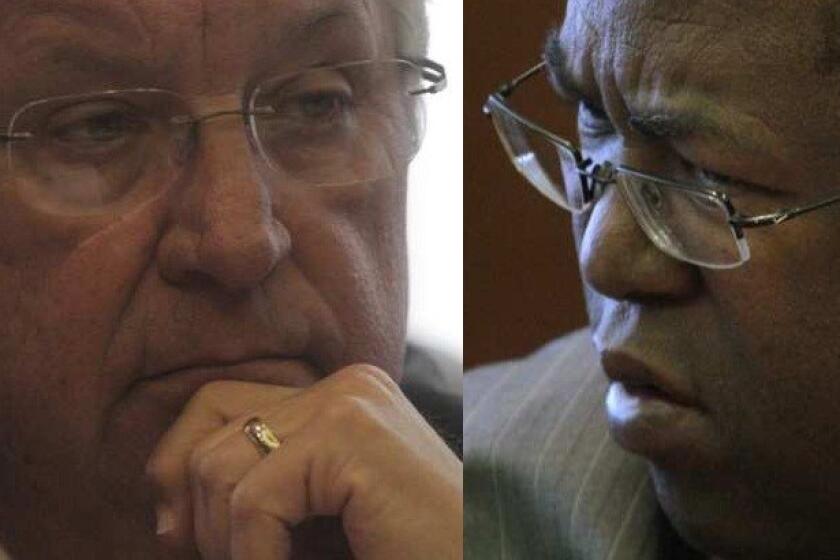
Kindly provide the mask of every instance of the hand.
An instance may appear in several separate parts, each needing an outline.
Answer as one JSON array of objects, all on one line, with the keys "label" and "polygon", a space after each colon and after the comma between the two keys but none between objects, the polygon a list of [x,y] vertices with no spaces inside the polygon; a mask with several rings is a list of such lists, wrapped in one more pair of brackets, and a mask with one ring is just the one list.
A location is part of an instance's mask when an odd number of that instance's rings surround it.
[{"label": "hand", "polygon": [[[356,560],[427,559],[444,560],[462,558],[462,464],[408,401],[387,373],[368,365],[349,366],[304,390],[252,383],[224,381],[209,383],[196,393],[172,428],[164,435],[148,463],[147,472],[159,490],[159,531],[166,544],[180,548],[196,547],[205,560],[285,560],[291,558],[291,529],[311,516],[339,516]],[[280,437],[281,447],[264,457],[241,430],[246,421],[257,415]]]}]

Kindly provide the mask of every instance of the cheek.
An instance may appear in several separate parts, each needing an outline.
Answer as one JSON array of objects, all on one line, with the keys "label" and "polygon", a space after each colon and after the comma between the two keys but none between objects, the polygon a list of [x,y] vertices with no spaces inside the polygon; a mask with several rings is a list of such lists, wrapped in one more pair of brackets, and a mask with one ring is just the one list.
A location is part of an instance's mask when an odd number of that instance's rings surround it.
[{"label": "cheek", "polygon": [[840,326],[840,307],[836,287],[840,281],[840,244],[824,242],[837,234],[816,221],[808,222],[809,217],[803,217],[801,222],[792,222],[766,230],[750,232],[751,260],[736,271],[707,275],[707,285],[721,312],[721,319],[729,316],[728,324],[748,357],[760,363],[768,361],[795,366],[838,359],[838,353],[834,351],[835,334]]},{"label": "cheek", "polygon": [[719,379],[720,399],[727,406],[721,411],[723,427],[734,426],[745,461],[761,463],[792,472],[813,469],[814,473],[825,472],[826,465],[839,463],[840,434],[836,431],[836,411],[840,396],[840,354],[836,342],[840,327],[840,306],[835,288],[840,282],[840,247],[820,241],[832,238],[831,227],[818,218],[809,222],[804,216],[801,223],[794,222],[763,231],[756,230],[749,240],[754,255],[748,264],[733,273],[707,274],[707,287],[716,304],[717,320],[723,326],[728,372]]},{"label": "cheek", "polygon": [[84,453],[84,447],[96,437],[102,415],[113,400],[122,380],[103,374],[108,350],[132,299],[134,290],[148,268],[156,232],[156,217],[149,212],[106,228],[65,250],[36,251],[25,261],[16,260],[0,269],[0,313],[5,319],[0,327],[0,409],[4,417],[0,422],[24,438],[31,432],[40,440],[55,440],[46,445],[59,456],[70,441],[80,448],[66,450],[74,454]]},{"label": "cheek", "polygon": [[299,224],[293,241],[297,262],[331,310],[342,338],[343,353],[337,360],[336,367],[356,362],[369,362],[397,375],[400,370],[405,333],[407,289],[405,221],[405,188],[402,180],[396,183],[380,183],[350,191],[331,193],[328,200],[323,198],[312,220]]}]

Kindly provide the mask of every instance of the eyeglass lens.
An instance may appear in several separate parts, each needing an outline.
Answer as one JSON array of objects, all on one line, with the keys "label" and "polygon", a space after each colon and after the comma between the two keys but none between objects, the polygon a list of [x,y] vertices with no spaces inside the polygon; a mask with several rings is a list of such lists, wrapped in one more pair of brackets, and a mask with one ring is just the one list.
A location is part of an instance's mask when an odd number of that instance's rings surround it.
[{"label": "eyeglass lens", "polygon": [[700,192],[672,186],[665,181],[620,170],[617,176],[618,185],[638,223],[651,241],[662,251],[681,260],[712,267],[726,267],[742,262],[739,246],[729,223],[727,209],[719,200]]},{"label": "eyeglass lens", "polygon": [[[730,224],[727,208],[721,201],[704,193],[676,186],[667,181],[618,169],[616,181],[635,218],[649,239],[661,250],[678,259],[705,266],[719,268],[735,266],[745,260],[745,246],[737,240]],[[516,169],[540,192],[558,205],[573,212],[586,210],[579,167],[572,150],[553,140],[533,125],[525,122],[496,102],[490,102],[489,109],[498,134]]]},{"label": "eyeglass lens", "polygon": [[574,212],[582,210],[585,206],[576,159],[572,152],[550,141],[543,135],[522,123],[514,116],[498,105],[490,109],[493,121],[502,142],[515,167],[538,190],[556,204],[566,209]]},{"label": "eyeglass lens", "polygon": [[[174,93],[156,90],[139,90],[59,98],[32,103],[14,117],[10,132],[27,138],[9,143],[11,177],[18,195],[41,208],[58,213],[81,214],[133,206],[177,182],[195,142],[196,124],[183,116],[191,114],[187,102]],[[337,67],[312,69],[290,76],[272,79],[257,87],[246,108],[256,146],[271,168],[285,179],[306,186],[341,185],[375,181],[389,177],[413,156],[418,139],[415,100],[410,93],[419,89],[422,78],[420,69],[405,61],[352,63]]]}]

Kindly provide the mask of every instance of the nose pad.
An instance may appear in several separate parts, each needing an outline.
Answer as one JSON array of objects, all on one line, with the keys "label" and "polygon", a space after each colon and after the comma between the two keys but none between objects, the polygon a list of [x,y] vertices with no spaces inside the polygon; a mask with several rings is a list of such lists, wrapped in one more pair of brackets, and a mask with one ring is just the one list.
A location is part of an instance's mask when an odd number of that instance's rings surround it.
[{"label": "nose pad", "polygon": [[698,273],[696,269],[665,254],[652,243],[637,221],[619,185],[611,183],[595,201],[587,216],[582,216],[577,222],[577,232],[581,274],[586,284],[600,294],[616,300],[627,300],[674,299],[687,296],[696,289],[698,282]]}]

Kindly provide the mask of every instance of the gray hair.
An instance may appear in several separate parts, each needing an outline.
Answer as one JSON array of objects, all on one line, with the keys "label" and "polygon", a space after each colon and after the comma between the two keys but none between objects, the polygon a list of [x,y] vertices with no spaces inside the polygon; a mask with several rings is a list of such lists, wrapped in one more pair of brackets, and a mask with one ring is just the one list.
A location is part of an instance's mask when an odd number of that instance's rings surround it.
[{"label": "gray hair", "polygon": [[397,53],[406,56],[424,56],[427,51],[429,36],[425,0],[383,0],[387,8],[391,13],[396,26],[397,42]]}]

